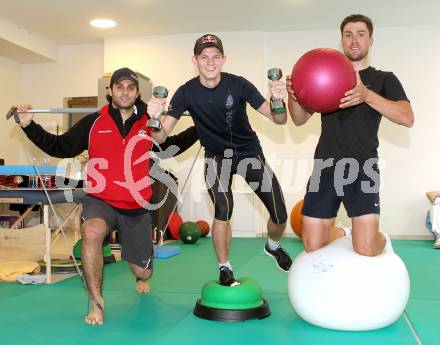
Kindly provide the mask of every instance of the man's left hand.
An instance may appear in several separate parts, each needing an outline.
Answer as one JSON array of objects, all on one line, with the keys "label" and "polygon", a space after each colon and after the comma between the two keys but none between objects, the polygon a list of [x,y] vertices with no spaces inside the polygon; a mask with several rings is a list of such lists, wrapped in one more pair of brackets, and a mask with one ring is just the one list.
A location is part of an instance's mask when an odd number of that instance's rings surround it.
[{"label": "man's left hand", "polygon": [[361,79],[358,71],[356,71],[356,84],[354,88],[350,90],[345,93],[345,97],[341,99],[340,103],[339,108],[345,108],[357,105],[366,102],[367,99],[371,91],[363,83]]}]

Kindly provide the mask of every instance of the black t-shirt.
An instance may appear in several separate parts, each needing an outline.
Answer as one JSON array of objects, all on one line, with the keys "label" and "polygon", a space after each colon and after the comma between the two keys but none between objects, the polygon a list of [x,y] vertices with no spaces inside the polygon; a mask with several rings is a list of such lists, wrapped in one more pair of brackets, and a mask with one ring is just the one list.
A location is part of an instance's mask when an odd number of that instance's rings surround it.
[{"label": "black t-shirt", "polygon": [[246,101],[256,110],[266,101],[259,91],[245,78],[226,73],[221,73],[221,81],[215,88],[208,88],[202,85],[197,77],[190,80],[178,89],[171,100],[167,114],[179,119],[183,112],[189,111],[193,119],[201,143],[210,154],[223,154],[226,149],[232,149],[235,156],[254,156],[262,152],[258,137],[250,125],[246,110]]},{"label": "black t-shirt", "polygon": [[[355,106],[343,109],[330,113],[321,115],[321,123],[322,129],[320,138],[315,153],[315,158],[320,159],[334,158],[338,160],[342,158],[356,158],[360,163],[370,158],[377,158],[378,154],[377,150],[379,145],[378,136],[378,131],[382,115],[365,103]],[[372,66],[360,71],[360,77],[363,83],[371,90],[387,99],[395,101],[404,100],[409,101],[400,82],[393,73],[376,70]]]}]

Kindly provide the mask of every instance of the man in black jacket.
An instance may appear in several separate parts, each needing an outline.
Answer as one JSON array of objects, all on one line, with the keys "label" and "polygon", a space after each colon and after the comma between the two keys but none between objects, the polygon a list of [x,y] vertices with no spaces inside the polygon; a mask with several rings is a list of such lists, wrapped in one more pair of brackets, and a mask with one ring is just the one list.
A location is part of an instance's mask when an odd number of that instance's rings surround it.
[{"label": "man in black jacket", "polygon": [[[122,250],[122,258],[128,262],[131,270],[136,277],[136,290],[141,293],[150,291],[147,281],[151,276],[153,265],[153,251],[151,221],[148,203],[152,193],[149,173],[150,167],[149,152],[177,145],[180,153],[187,149],[198,139],[194,128],[190,128],[158,147],[154,145],[146,125],[148,118],[145,104],[140,100],[138,80],[136,73],[127,68],[121,68],[113,73],[111,78],[108,97],[110,103],[97,112],[86,116],[65,133],[59,136],[48,133],[32,120],[32,113],[20,113],[19,118],[21,127],[31,141],[48,155],[62,158],[73,157],[88,149],[89,159],[87,167],[88,185],[85,190],[87,194],[83,201],[83,223],[81,227],[82,241],[81,258],[92,307],[84,322],[90,324],[104,324],[104,299],[102,293],[103,268],[102,243],[111,230],[118,228]],[[19,111],[29,109],[29,106],[18,106]]]}]

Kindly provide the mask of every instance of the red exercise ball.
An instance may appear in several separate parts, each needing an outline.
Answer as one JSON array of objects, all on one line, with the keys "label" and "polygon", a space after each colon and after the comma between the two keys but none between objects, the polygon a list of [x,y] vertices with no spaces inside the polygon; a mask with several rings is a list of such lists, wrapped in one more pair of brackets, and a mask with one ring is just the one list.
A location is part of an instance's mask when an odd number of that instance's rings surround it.
[{"label": "red exercise ball", "polygon": [[201,231],[201,237],[205,237],[209,234],[210,228],[209,224],[205,221],[203,220],[200,220],[196,221],[196,223],[199,227]]},{"label": "red exercise ball", "polygon": [[292,75],[293,90],[300,104],[305,108],[321,113],[328,113],[338,109],[341,100],[346,92],[351,89],[356,85],[356,75],[350,60],[343,54],[335,49],[325,48],[319,48],[310,51],[301,56],[293,68]]},{"label": "red exercise ball", "polygon": [[168,216],[168,230],[172,238],[177,240],[180,239],[179,234],[179,230],[181,226],[183,223],[183,221],[179,213],[175,212],[171,212]]},{"label": "red exercise ball", "polygon": [[300,238],[302,238],[302,214],[301,212],[303,207],[304,201],[302,198],[301,200],[297,202],[291,212],[290,217],[290,223],[293,230],[296,235]]}]

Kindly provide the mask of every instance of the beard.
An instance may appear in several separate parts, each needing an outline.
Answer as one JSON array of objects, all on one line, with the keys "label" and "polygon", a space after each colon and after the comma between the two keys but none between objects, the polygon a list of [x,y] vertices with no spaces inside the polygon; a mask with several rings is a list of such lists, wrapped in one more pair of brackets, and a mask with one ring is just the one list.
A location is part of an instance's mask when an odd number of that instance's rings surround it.
[{"label": "beard", "polygon": [[353,52],[349,50],[345,52],[345,54],[350,61],[355,62],[363,60],[368,54],[368,50],[365,52],[353,53]]},{"label": "beard", "polygon": [[135,100],[131,101],[127,103],[128,102],[122,102],[118,100],[113,97],[112,100],[113,107],[122,110],[128,110],[132,108],[135,103]]}]

